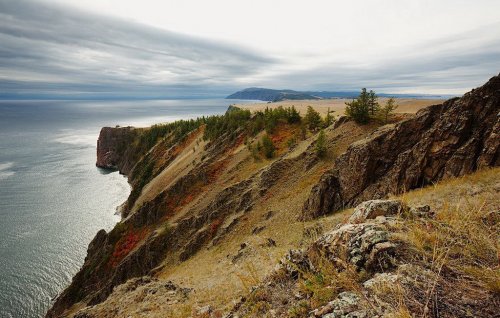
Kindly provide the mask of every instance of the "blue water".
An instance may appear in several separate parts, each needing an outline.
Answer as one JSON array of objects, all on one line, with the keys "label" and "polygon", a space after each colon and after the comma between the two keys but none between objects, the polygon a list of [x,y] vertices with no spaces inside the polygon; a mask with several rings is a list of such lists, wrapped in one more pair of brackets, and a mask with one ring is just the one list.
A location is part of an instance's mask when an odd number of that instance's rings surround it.
[{"label": "blue water", "polygon": [[202,115],[223,113],[233,101],[223,100],[169,100],[159,101],[0,101],[0,317],[21,317],[26,318],[43,316],[51,304],[51,299],[64,289],[83,263],[88,244],[99,229],[110,230],[119,219],[115,208],[126,199],[130,191],[126,178],[115,172],[109,173],[95,167],[96,140],[101,126],[129,125],[142,126],[184,118],[192,118]]}]

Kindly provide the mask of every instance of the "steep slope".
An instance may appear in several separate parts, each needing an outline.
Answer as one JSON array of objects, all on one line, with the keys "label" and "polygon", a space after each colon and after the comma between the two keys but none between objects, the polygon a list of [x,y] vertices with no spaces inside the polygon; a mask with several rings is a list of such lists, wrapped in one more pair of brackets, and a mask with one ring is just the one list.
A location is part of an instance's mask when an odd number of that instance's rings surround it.
[{"label": "steep slope", "polygon": [[[124,220],[109,233],[100,231],[89,247],[88,255],[80,272],[75,276],[71,285],[59,297],[47,317],[70,316],[80,308],[102,302],[113,292],[114,288],[132,278],[146,275],[151,276],[173,277],[182,272],[184,263],[208,246],[211,253],[228,244],[238,246],[248,239],[259,240],[262,234],[279,241],[279,247],[271,247],[272,259],[267,258],[265,267],[270,270],[274,262],[300,235],[277,239],[277,231],[286,233],[290,228],[289,220],[296,219],[306,195],[328,164],[328,160],[318,160],[314,150],[315,134],[308,133],[308,137],[289,149],[287,143],[298,135],[300,128],[298,124],[279,123],[270,136],[277,148],[277,155],[272,159],[254,159],[249,147],[242,144],[247,135],[247,142],[255,147],[263,135],[249,136],[243,131],[235,131],[221,136],[209,142],[203,140],[204,125],[195,129],[172,146],[168,134],[141,157],[129,172],[129,180],[134,188],[124,209]],[[327,139],[330,150],[328,159],[344,152],[348,144],[371,133],[379,125],[358,126],[353,122],[347,121],[327,129]],[[139,141],[143,137],[139,134],[130,146],[136,152],[141,149]],[[114,165],[120,167],[120,162],[132,162],[119,157]],[[110,132],[105,132],[100,138],[100,145]],[[127,158],[129,151],[119,152]],[[301,222],[296,222],[295,227],[302,228]],[[262,220],[274,226],[261,224]],[[234,275],[232,281],[240,281]]]},{"label": "steep slope", "polygon": [[487,166],[498,166],[500,162],[499,150],[500,138],[500,75],[489,80],[485,85],[466,94],[462,97],[449,100],[439,105],[431,106],[418,112],[416,116],[393,126],[388,126],[375,132],[365,140],[357,142],[350,146],[346,153],[336,160],[333,168],[322,176],[321,180],[313,189],[303,208],[302,219],[309,219],[357,204],[364,200],[381,198],[392,193],[398,193],[424,186],[445,178],[466,174]]}]

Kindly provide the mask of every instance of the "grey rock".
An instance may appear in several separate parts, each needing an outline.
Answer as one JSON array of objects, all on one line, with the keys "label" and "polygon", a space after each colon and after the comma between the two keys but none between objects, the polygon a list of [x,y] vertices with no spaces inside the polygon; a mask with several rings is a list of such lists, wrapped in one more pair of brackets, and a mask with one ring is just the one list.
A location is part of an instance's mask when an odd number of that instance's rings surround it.
[{"label": "grey rock", "polygon": [[359,296],[351,292],[342,292],[336,299],[330,302],[326,305],[319,309],[314,311],[313,314],[315,317],[330,318],[360,318],[371,317],[368,310],[364,309],[361,303],[361,300]]},{"label": "grey rock", "polygon": [[379,216],[390,216],[395,215],[401,212],[408,207],[399,200],[369,200],[371,201],[366,201],[358,205],[349,219],[348,222],[353,224],[365,222],[365,221],[370,219],[374,219]]}]

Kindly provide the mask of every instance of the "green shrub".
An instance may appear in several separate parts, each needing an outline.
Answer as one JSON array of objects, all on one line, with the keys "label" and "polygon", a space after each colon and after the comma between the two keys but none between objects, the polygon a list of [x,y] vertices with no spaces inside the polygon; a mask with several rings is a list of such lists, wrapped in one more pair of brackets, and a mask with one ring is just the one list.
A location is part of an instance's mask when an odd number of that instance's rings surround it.
[{"label": "green shrub", "polygon": [[300,134],[301,140],[305,140],[307,137],[307,128],[305,123],[303,123],[305,122],[301,123],[300,130]]},{"label": "green shrub", "polygon": [[367,92],[366,88],[363,88],[361,92],[358,97],[350,102],[346,102],[345,114],[353,119],[360,124],[365,124],[369,122],[371,118],[377,117],[380,110],[380,107],[377,101],[378,98],[374,91]]},{"label": "green shrub", "polygon": [[295,137],[291,137],[291,138],[287,140],[287,147],[290,149],[292,149],[295,145],[296,147],[297,141]]},{"label": "green shrub", "polygon": [[267,134],[263,136],[262,141],[262,147],[264,154],[265,157],[269,159],[273,157],[275,153],[275,147],[272,141]]},{"label": "green shrub", "polygon": [[320,127],[322,121],[321,118],[320,114],[310,106],[308,106],[307,111],[305,118],[307,125],[310,130],[314,131]]},{"label": "green shrub", "polygon": [[326,145],[326,139],[325,134],[323,130],[321,130],[319,134],[317,139],[316,144],[315,150],[318,157],[323,158],[326,154],[327,150]]},{"label": "green shrub", "polygon": [[330,108],[328,108],[327,114],[325,118],[323,123],[323,127],[326,128],[333,124],[334,120],[334,119],[331,113],[335,112],[334,111],[330,111]]},{"label": "green shrub", "polygon": [[395,102],[395,98],[389,98],[384,106],[378,109],[377,115],[378,119],[384,123],[387,123],[391,118],[394,114],[394,112],[398,107],[398,106]]}]

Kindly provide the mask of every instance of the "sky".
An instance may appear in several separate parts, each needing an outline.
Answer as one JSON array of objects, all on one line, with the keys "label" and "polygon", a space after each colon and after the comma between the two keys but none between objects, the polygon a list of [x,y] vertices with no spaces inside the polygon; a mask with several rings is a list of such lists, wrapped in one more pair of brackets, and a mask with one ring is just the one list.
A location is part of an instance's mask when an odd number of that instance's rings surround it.
[{"label": "sky", "polygon": [[387,93],[462,94],[500,72],[500,0],[352,0],[348,1],[328,0],[181,0],[84,0],[0,0],[0,98],[45,97],[82,98],[161,98],[222,96],[247,87],[284,88],[302,90],[354,91],[364,87]]}]

